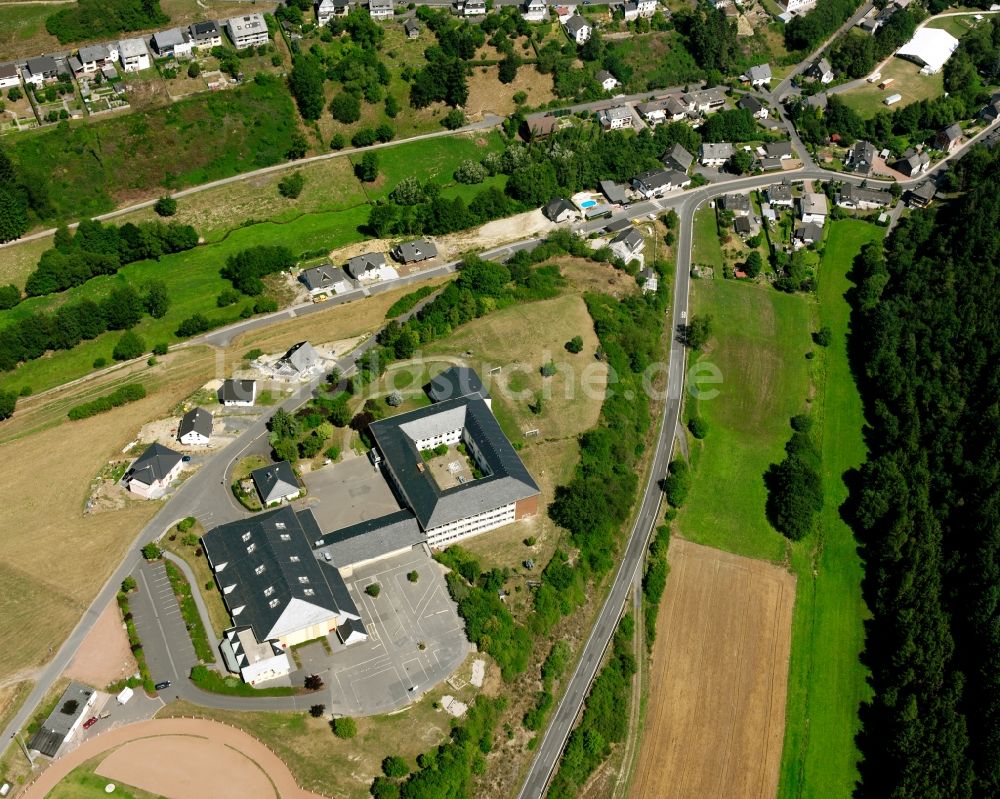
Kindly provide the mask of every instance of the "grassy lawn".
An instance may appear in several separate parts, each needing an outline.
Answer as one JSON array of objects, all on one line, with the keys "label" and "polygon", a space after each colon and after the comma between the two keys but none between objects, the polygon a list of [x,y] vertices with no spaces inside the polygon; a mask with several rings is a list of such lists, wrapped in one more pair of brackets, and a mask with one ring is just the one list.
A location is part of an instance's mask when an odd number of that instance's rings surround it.
[{"label": "grassy lawn", "polygon": [[188,544],[183,540],[189,535],[199,539],[204,533],[204,528],[197,522],[194,527],[186,533],[180,533],[175,530],[161,540],[161,546],[166,550],[183,559],[193,571],[198,582],[198,586],[206,605],[215,636],[220,639],[222,634],[232,624],[220,593],[217,589],[211,569],[204,555],[194,555],[201,546]]},{"label": "grassy lawn", "polygon": [[694,219],[694,224],[692,254],[692,264],[704,264],[714,267],[717,272],[717,277],[721,277],[721,271],[724,264],[723,254],[718,237],[715,209],[705,206],[696,212]]},{"label": "grassy lawn", "polygon": [[722,375],[722,383],[704,387],[720,391],[717,397],[697,402],[698,411],[709,423],[709,436],[698,455],[697,477],[688,502],[679,517],[681,531],[690,539],[752,557],[780,560],[785,552],[785,539],[771,528],[763,514],[766,492],[762,477],[769,465],[780,460],[790,432],[789,417],[804,411],[810,372],[804,354],[810,349],[811,307],[806,297],[783,294],[772,289],[716,279],[694,282],[692,315],[712,315],[713,339],[697,363],[714,365]]},{"label": "grassy lawn", "polygon": [[976,26],[976,22],[971,15],[969,16],[947,17],[931,20],[925,27],[945,30],[957,38],[961,38]]},{"label": "grassy lawn", "polygon": [[[744,555],[786,563],[798,577],[779,799],[799,799],[849,795],[855,780],[857,707],[866,694],[865,671],[859,660],[866,611],[861,598],[862,567],[851,532],[838,513],[847,493],[842,474],[864,460],[862,407],[849,369],[845,344],[850,309],[843,296],[849,285],[845,274],[863,243],[881,238],[883,230],[859,220],[831,221],[824,260],[820,266],[818,304],[813,297],[784,295],[769,289],[720,280],[695,282],[694,312],[712,314],[714,335],[699,362],[715,364],[722,376],[718,397],[697,402],[698,411],[709,423],[708,437],[692,451],[696,477],[687,504],[678,516],[678,530],[688,539]],[[779,460],[790,433],[789,416],[809,410],[822,437],[825,502],[816,534],[793,546],[771,528],[764,515],[766,496],[762,475],[770,464]],[[809,334],[823,324],[832,329],[834,343],[825,350],[813,347]],[[817,352],[813,362],[803,358],[809,349]]]},{"label": "grassy lawn", "polygon": [[842,474],[864,462],[866,452],[861,431],[864,421],[861,400],[854,383],[846,353],[846,335],[849,325],[849,307],[843,295],[852,286],[845,276],[862,244],[882,238],[883,229],[855,220],[833,221],[819,274],[819,318],[833,333],[833,344],[825,350],[826,374],[815,412],[821,421],[825,504],[819,521],[818,564],[814,564],[799,553],[796,560],[802,560],[793,628],[792,654],[789,683],[789,707],[779,795],[782,799],[799,799],[850,795],[856,778],[854,735],[858,729],[857,707],[869,694],[865,681],[866,670],[858,658],[865,638],[861,620],[869,616],[859,590],[863,571],[852,532],[840,516],[839,508],[848,496]]},{"label": "grassy lawn", "polygon": [[45,18],[59,8],[43,4],[33,5],[9,5],[0,3],[0,62],[23,56],[28,57],[51,51],[59,47],[58,40],[45,30]]},{"label": "grassy lawn", "polygon": [[[48,795],[51,799],[95,799],[108,796],[105,787],[113,781],[94,773],[100,759],[99,757],[96,761],[80,766],[69,773]],[[163,799],[157,795],[137,788],[124,785],[116,780],[113,796],[123,799]]]},{"label": "grassy lawn", "polygon": [[943,94],[943,71],[933,75],[921,75],[919,66],[903,59],[893,57],[881,71],[882,77],[880,82],[893,77],[893,83],[883,90],[878,88],[878,84],[865,83],[863,86],[850,90],[839,95],[847,105],[866,118],[874,116],[876,112],[887,109],[882,100],[895,93],[902,94],[902,99],[891,108],[896,109],[924,99],[934,98]]}]

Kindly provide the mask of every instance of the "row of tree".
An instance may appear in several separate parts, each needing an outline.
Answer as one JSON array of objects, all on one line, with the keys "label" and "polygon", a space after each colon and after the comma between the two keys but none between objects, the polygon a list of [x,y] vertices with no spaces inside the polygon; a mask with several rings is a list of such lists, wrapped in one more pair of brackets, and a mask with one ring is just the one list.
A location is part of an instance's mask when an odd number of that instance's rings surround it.
[{"label": "row of tree", "polygon": [[227,257],[226,263],[219,273],[224,278],[230,280],[235,289],[249,296],[258,296],[264,293],[263,277],[291,268],[296,262],[296,258],[288,248],[280,245],[256,245]]},{"label": "row of tree", "polygon": [[25,284],[25,293],[29,296],[41,296],[62,291],[81,284],[96,276],[116,273],[121,266],[145,259],[158,259],[164,255],[191,249],[198,245],[198,234],[192,226],[175,222],[165,223],[156,221],[118,226],[93,220],[82,220],[74,234],[64,227],[56,231],[53,247],[43,252],[36,268],[28,277]]},{"label": "row of tree", "polygon": [[860,799],[918,797],[970,798],[1000,796],[1000,579],[1000,471],[1000,423],[996,399],[1000,383],[1000,273],[1000,194],[1000,155],[980,151],[962,177],[969,191],[959,200],[904,218],[884,246],[867,245],[855,261],[850,350],[866,410],[869,457],[852,481],[848,509],[865,562],[864,595],[873,617],[867,624],[865,659],[874,696],[862,709]]}]

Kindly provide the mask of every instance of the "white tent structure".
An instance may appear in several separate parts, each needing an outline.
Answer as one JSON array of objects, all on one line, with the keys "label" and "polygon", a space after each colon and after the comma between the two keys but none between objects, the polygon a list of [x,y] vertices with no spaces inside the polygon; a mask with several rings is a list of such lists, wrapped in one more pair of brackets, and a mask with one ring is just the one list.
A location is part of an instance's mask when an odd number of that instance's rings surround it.
[{"label": "white tent structure", "polygon": [[896,55],[921,65],[923,74],[934,74],[940,71],[958,46],[959,40],[943,29],[924,27],[917,31],[911,40],[897,51]]}]

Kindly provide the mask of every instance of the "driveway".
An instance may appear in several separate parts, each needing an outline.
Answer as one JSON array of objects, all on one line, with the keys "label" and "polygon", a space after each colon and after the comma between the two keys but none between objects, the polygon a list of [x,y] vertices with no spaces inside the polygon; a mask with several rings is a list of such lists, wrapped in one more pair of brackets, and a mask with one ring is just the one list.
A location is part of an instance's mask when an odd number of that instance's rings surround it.
[{"label": "driveway", "polygon": [[311,508],[323,533],[331,532],[357,523],[398,511],[400,506],[380,470],[374,467],[366,456],[350,456],[344,461],[330,465],[304,475],[303,479],[308,490],[307,498],[293,503],[296,509]]}]

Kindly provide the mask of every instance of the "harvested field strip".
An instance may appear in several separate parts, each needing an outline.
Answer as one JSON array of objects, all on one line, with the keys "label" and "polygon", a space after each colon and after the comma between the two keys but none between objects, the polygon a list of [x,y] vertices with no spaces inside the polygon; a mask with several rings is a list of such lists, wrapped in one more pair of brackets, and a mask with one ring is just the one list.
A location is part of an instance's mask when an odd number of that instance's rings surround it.
[{"label": "harvested field strip", "polygon": [[632,794],[637,799],[665,796],[675,799],[701,799],[708,797],[759,799],[776,795],[783,733],[791,622],[796,578],[781,567],[736,556],[675,538],[670,547],[671,572],[665,596],[665,613],[660,615],[651,668],[651,691],[646,727],[657,734],[644,737]]}]

